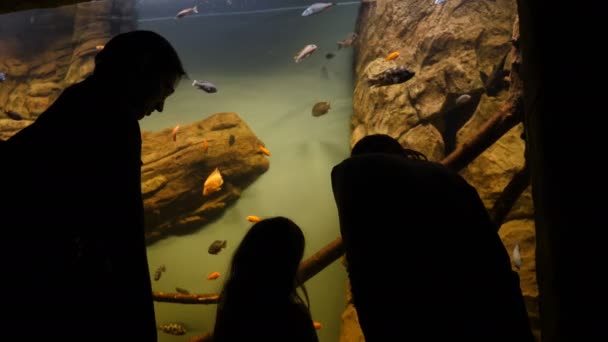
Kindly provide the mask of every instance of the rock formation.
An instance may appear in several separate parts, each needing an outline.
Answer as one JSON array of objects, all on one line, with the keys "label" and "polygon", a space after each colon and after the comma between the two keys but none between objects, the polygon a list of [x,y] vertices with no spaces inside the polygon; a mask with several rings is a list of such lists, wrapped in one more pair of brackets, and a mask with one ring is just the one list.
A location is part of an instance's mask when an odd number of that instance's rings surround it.
[{"label": "rock formation", "polygon": [[[401,1],[377,0],[361,5],[357,26],[356,59],[355,63],[356,81],[354,93],[354,115],[351,121],[351,147],[363,136],[376,133],[388,134],[396,138],[405,146],[425,153],[431,160],[440,161],[465,141],[476,134],[482,125],[497,111],[508,96],[508,79],[504,79],[510,65],[511,38],[517,12],[515,1],[507,0],[487,1],[449,1],[436,6],[432,1],[418,0]],[[524,142],[521,137],[524,127],[520,124],[513,128],[460,172],[478,191],[487,208],[491,209],[499,196],[512,177],[524,167]],[[510,254],[515,244],[519,241],[524,261],[520,272],[521,286],[537,338],[539,333],[537,329],[538,318],[535,256],[534,211],[529,187],[521,196],[507,215],[499,232]],[[365,80],[369,77],[394,66],[405,66],[417,74],[411,79],[401,84],[370,89]],[[356,313],[349,304],[343,315],[342,342],[363,340],[356,322]],[[466,104],[458,105],[455,101],[462,93],[472,96]],[[393,51],[399,52],[401,56],[389,62],[384,58]]]},{"label": "rock formation", "polygon": [[[261,152],[259,147],[264,145],[235,113],[220,113],[209,116],[205,119],[179,128],[175,141],[172,140],[172,128],[153,133],[143,132],[142,161],[142,191],[144,198],[146,225],[146,239],[150,243],[170,234],[184,234],[197,229],[218,216],[231,203],[238,199],[243,189],[250,184],[269,168],[269,161]],[[206,196],[202,194],[203,184],[206,178],[217,166],[224,181],[221,191]],[[230,144],[232,135],[234,143]]]},{"label": "rock formation", "polygon": [[132,30],[136,27],[135,13],[132,1],[120,1],[104,0],[48,9],[14,13],[6,16],[2,24],[3,28],[0,32],[0,72],[6,73],[6,80],[0,84],[0,118],[7,117],[6,112],[14,112],[26,119],[34,119],[52,103],[64,88],[83,79],[92,72],[97,45],[102,45],[116,34]]}]

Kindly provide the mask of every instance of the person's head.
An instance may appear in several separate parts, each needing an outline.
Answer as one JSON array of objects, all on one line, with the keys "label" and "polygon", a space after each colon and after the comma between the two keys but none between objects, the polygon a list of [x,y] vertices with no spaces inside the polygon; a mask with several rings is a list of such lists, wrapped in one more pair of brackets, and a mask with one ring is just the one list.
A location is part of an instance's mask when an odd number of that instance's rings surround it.
[{"label": "person's head", "polygon": [[177,53],[170,43],[163,37],[155,32],[142,30],[136,30],[114,36],[95,57],[95,63],[94,76],[107,82],[116,92],[125,97],[128,104],[134,112],[138,120],[150,114],[155,110],[162,112],[166,98],[173,93],[178,81],[186,75],[180,59]]},{"label": "person's head", "polygon": [[373,153],[383,153],[401,155],[413,159],[427,160],[426,156],[420,152],[402,147],[400,143],[397,140],[390,136],[385,134],[373,134],[361,138],[353,147],[351,151],[351,156]]},{"label": "person's head", "polygon": [[305,240],[303,233],[299,226],[289,219],[281,216],[268,218],[254,224],[248,231],[239,245],[232,258],[230,273],[226,284],[228,293],[233,292],[258,292],[270,293],[274,296],[285,298],[295,294],[295,290],[297,286],[296,274],[304,252]]}]

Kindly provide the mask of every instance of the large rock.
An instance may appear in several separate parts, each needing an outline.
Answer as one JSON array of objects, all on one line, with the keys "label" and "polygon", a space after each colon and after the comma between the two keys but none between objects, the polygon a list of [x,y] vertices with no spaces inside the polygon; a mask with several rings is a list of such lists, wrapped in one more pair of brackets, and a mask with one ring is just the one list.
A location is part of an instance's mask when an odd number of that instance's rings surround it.
[{"label": "large rock", "polygon": [[[146,221],[146,239],[150,243],[168,235],[190,233],[219,216],[227,206],[238,199],[243,190],[269,168],[269,161],[260,151],[259,147],[264,145],[244,122],[234,113],[217,113],[203,120],[179,128],[175,143],[172,139],[172,128],[153,133],[145,132],[143,138],[142,157],[143,161],[142,176],[142,190],[144,198]],[[224,181],[221,191],[207,196],[202,195],[203,184],[207,177],[215,168],[219,169]],[[230,144],[230,136],[234,136],[234,144]]]}]

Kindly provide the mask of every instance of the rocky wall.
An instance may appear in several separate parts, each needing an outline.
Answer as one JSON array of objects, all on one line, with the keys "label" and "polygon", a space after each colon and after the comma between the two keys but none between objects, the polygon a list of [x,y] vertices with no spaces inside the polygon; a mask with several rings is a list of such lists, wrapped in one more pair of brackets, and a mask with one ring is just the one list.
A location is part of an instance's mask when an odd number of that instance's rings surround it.
[{"label": "rocky wall", "polygon": [[[389,134],[400,141],[403,146],[421,151],[434,161],[441,160],[466,140],[476,134],[483,123],[497,111],[506,98],[509,84],[500,71],[511,66],[507,57],[511,47],[511,37],[518,9],[514,0],[478,1],[457,0],[436,4],[429,0],[378,0],[361,5],[356,29],[359,36],[356,42],[354,112],[351,122],[351,146],[364,136],[377,133]],[[486,207],[490,209],[511,178],[524,166],[523,126],[520,124],[512,129],[464,169],[460,173],[479,193]],[[534,210],[529,187],[520,197],[506,218],[499,232],[505,246],[511,255],[514,245],[519,242],[523,261],[519,274],[522,287],[535,335],[539,340],[538,319],[538,291],[536,281]],[[389,68],[403,66],[415,72],[415,76],[406,82],[386,87],[369,88],[366,79]],[[344,312],[341,342],[363,341],[354,311],[350,303]],[[455,99],[464,94],[470,95],[470,101],[460,106]],[[386,61],[386,56],[394,52],[400,53],[396,59]]]},{"label": "rocky wall", "polygon": [[6,79],[0,83],[0,118],[20,118],[33,120],[49,106],[66,87],[85,78],[92,72],[97,46],[103,46],[113,35],[132,30],[137,26],[133,1],[104,0],[62,7],[22,12],[5,15],[0,32],[0,72],[4,73]]}]

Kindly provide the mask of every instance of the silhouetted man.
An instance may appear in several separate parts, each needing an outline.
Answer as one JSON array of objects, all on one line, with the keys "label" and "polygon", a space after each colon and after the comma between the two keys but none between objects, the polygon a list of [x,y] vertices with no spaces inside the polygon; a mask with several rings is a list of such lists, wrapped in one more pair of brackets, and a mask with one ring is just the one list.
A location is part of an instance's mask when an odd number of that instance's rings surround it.
[{"label": "silhouetted man", "polygon": [[141,192],[141,136],[138,120],[156,111],[162,111],[165,99],[172,93],[178,81],[185,73],[177,53],[166,39],[151,31],[134,31],[114,36],[96,56],[94,73],[81,82],[68,87],[36,121],[3,143],[2,172],[5,176],[0,213],[4,242],[2,287],[5,298],[0,306],[9,335],[18,331],[25,340],[92,341],[156,341],[157,337],[151,286],[144,237],[143,202]]},{"label": "silhouetted man", "polygon": [[367,342],[404,341],[531,342],[533,339],[517,276],[511,269],[509,257],[476,190],[455,172],[438,163],[427,161],[425,156],[415,151],[402,148],[399,142],[389,136],[378,134],[362,138],[352,149],[351,156],[332,169],[332,186],[338,211],[354,305],[357,311],[361,328]]}]

